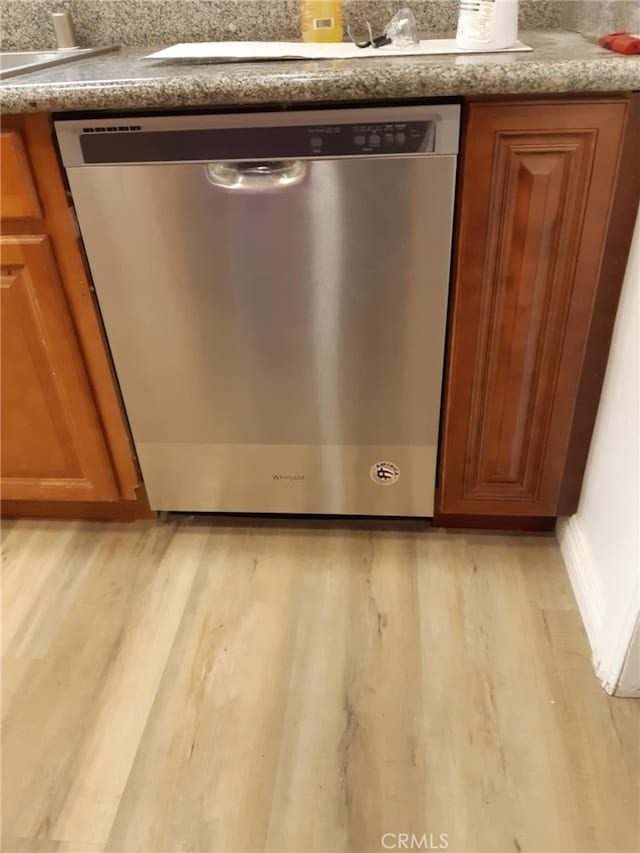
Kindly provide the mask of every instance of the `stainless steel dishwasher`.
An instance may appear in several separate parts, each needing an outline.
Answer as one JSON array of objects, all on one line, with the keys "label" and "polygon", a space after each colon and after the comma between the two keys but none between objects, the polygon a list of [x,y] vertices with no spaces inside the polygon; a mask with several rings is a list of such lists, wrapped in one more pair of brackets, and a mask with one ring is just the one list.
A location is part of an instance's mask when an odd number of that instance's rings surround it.
[{"label": "stainless steel dishwasher", "polygon": [[459,124],[458,105],[419,106],[232,114],[201,114],[60,120],[56,129],[115,366],[151,505],[157,510],[403,516],[430,516],[433,508]]}]

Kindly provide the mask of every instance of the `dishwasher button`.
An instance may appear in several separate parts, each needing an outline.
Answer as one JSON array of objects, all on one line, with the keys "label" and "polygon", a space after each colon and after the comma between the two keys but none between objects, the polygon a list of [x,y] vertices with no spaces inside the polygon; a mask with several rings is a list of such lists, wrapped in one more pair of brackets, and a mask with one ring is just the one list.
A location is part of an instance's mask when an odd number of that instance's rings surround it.
[{"label": "dishwasher button", "polygon": [[365,146],[366,142],[366,137],[363,135],[356,135],[353,140],[355,145],[359,147]]},{"label": "dishwasher button", "polygon": [[395,139],[396,145],[400,146],[404,145],[406,141],[406,137],[405,133],[399,131],[396,135]]},{"label": "dishwasher button", "polygon": [[322,137],[311,137],[310,142],[312,148],[321,148],[323,144],[324,141]]},{"label": "dishwasher button", "polygon": [[369,135],[368,142],[369,146],[374,147],[379,146],[380,144],[380,136],[377,134],[373,133]]},{"label": "dishwasher button", "polygon": [[385,145],[392,145],[394,142],[394,135],[391,133],[386,133],[384,136],[384,141]]}]

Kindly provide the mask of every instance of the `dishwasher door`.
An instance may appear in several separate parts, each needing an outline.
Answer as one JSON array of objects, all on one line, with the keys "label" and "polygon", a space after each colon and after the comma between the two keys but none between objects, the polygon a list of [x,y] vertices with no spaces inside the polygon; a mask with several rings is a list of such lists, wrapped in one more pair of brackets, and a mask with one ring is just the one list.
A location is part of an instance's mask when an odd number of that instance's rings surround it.
[{"label": "dishwasher door", "polygon": [[456,159],[454,155],[289,160],[236,165],[209,163],[98,165],[67,170],[108,338],[151,505],[156,510],[414,516],[431,516],[433,505],[450,257]]}]

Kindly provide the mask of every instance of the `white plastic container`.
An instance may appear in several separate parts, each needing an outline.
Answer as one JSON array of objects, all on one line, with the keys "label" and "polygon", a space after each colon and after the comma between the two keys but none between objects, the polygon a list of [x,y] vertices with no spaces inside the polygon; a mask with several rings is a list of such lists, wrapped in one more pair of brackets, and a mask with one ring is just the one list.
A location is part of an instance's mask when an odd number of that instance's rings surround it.
[{"label": "white plastic container", "polygon": [[478,51],[493,51],[512,47],[518,41],[518,0],[461,0],[456,39],[456,44],[460,49]]}]

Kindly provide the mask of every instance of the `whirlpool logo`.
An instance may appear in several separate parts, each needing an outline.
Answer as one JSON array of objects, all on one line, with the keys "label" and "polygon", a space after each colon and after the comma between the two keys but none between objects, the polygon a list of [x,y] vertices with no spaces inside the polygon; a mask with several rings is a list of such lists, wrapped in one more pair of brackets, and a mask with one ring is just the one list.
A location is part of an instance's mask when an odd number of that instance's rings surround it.
[{"label": "whirlpool logo", "polygon": [[305,475],[300,473],[272,473],[272,480],[298,481],[305,479]]}]

